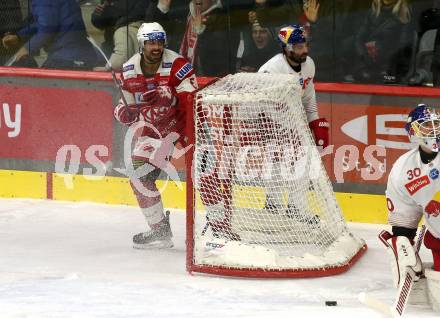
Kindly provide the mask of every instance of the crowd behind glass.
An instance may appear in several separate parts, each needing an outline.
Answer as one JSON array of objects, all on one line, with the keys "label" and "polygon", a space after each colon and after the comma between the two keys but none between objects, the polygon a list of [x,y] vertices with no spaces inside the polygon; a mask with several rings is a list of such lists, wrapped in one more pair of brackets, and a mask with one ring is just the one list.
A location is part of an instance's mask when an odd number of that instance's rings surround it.
[{"label": "crowd behind glass", "polygon": [[1,0],[0,5],[0,65],[15,67],[33,67],[74,70],[108,71],[110,67],[87,38],[91,37],[102,49],[110,60],[113,69],[120,70],[123,63],[138,50],[136,32],[141,23],[156,21],[163,25],[168,35],[168,48],[181,53],[194,65],[198,76],[222,76],[229,73],[242,72],[254,72],[271,57],[281,51],[276,39],[277,30],[282,26],[295,23],[305,25],[309,38],[310,54],[317,66],[316,81],[383,84],[440,86],[440,33],[436,32],[440,25],[440,1],[412,0],[184,0]]}]

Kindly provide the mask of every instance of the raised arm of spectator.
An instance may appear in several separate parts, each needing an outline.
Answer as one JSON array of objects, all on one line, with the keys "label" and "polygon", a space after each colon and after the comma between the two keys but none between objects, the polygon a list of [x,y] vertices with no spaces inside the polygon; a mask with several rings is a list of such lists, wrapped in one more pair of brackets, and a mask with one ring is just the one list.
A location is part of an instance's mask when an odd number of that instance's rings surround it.
[{"label": "raised arm of spectator", "polygon": [[314,23],[316,22],[318,18],[318,14],[320,5],[317,0],[308,0],[304,6],[303,7],[304,15],[306,18],[310,23]]}]

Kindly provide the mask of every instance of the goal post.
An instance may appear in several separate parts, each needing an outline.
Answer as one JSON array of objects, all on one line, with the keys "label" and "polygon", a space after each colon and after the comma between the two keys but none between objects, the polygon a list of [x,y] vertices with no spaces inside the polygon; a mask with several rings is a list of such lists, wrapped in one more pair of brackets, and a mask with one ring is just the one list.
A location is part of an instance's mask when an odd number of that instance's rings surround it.
[{"label": "goal post", "polygon": [[364,241],[349,231],[338,204],[309,127],[301,100],[302,89],[297,76],[260,73],[237,73],[218,80],[195,93],[191,109],[187,114],[187,130],[192,151],[187,156],[187,271],[232,276],[255,277],[313,277],[333,275],[346,271],[362,256],[367,247]]}]

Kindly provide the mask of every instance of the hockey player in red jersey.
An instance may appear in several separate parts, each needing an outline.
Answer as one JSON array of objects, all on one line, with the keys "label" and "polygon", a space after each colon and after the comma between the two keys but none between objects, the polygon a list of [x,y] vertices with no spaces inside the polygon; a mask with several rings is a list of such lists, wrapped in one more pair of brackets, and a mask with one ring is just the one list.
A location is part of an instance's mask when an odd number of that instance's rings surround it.
[{"label": "hockey player in red jersey", "polygon": [[423,269],[418,253],[412,247],[419,222],[424,215],[427,229],[424,240],[425,246],[431,250],[434,262],[433,267],[424,269],[428,282],[429,289],[434,288],[429,292],[435,297],[430,300],[436,308],[440,308],[440,178],[440,158],[438,154],[440,145],[440,114],[434,109],[421,103],[409,114],[407,123],[405,127],[411,141],[417,143],[417,147],[405,153],[395,162],[389,175],[386,192],[387,204],[389,215],[388,219],[392,229],[392,233],[382,232],[381,239],[388,241],[392,258],[392,267],[396,287],[402,279],[407,266],[411,267],[418,275],[422,275]]},{"label": "hockey player in red jersey", "polygon": [[138,30],[137,36],[140,52],[131,57],[123,66],[122,75],[122,92],[124,96],[114,110],[114,114],[117,120],[126,125],[141,128],[131,155],[134,171],[141,166],[147,173],[142,176],[131,176],[131,184],[137,200],[151,230],[134,235],[133,240],[134,248],[168,248],[173,246],[171,229],[169,221],[169,211],[165,215],[160,193],[155,183],[165,163],[169,158],[176,142],[184,137],[185,113],[187,105],[187,96],[197,89],[197,84],[192,65],[185,60],[182,56],[166,48],[167,41],[166,32],[159,23],[143,23]]}]

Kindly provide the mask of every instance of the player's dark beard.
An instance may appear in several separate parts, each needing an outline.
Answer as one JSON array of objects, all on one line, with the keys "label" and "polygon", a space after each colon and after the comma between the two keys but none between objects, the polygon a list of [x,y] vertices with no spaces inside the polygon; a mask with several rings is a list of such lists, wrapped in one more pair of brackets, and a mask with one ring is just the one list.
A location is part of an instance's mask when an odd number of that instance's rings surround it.
[{"label": "player's dark beard", "polygon": [[292,52],[289,53],[289,58],[293,61],[298,64],[304,63],[305,62],[307,58],[307,54],[298,55]]},{"label": "player's dark beard", "polygon": [[153,60],[148,57],[144,54],[142,55],[144,55],[144,59],[143,59],[146,64],[156,64],[162,60],[163,54],[163,50],[162,53],[161,52],[160,57],[155,60]]},{"label": "player's dark beard", "polygon": [[427,164],[433,160],[434,160],[438,153],[439,152],[427,152],[422,148],[424,147],[419,146],[419,149],[421,160],[424,164]]}]

